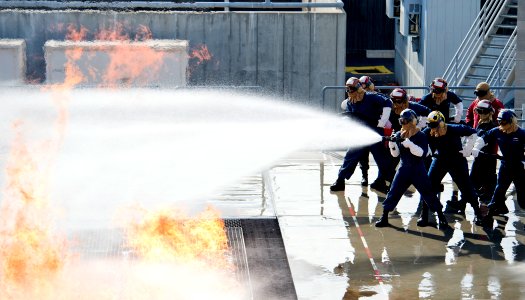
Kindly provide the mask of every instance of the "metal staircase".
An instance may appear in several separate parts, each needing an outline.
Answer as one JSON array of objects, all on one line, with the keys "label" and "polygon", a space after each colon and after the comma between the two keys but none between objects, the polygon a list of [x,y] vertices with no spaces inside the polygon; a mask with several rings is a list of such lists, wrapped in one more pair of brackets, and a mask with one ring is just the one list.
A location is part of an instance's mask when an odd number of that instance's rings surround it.
[{"label": "metal staircase", "polygon": [[[486,81],[492,86],[500,86],[509,85],[513,80],[513,73],[515,64],[516,46],[517,10],[517,0],[487,0],[475,20],[465,38],[452,59],[443,76],[448,82],[450,86],[476,86],[479,82]],[[471,89],[457,89],[457,94],[469,105],[475,98]],[[498,95],[502,101],[503,95]]]}]

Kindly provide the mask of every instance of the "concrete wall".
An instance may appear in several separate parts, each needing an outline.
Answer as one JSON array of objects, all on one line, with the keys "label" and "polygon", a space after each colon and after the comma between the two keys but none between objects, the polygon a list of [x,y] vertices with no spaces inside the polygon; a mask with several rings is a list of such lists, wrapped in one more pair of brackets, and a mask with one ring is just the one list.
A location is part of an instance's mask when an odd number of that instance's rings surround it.
[{"label": "concrete wall", "polygon": [[25,53],[25,41],[21,39],[0,39],[0,64],[1,68],[0,77],[0,85],[17,85],[24,82],[26,66]]},{"label": "concrete wall", "polygon": [[[396,77],[397,81],[404,85],[426,86],[436,77],[442,76],[444,72],[480,10],[480,0],[421,0],[422,7],[421,22],[421,33],[419,39],[419,51],[414,51],[412,41],[414,37],[406,37],[400,34],[398,25],[396,25]],[[415,95],[419,94],[414,91]]]},{"label": "concrete wall", "polygon": [[[70,59],[69,64],[74,64],[73,68],[78,69],[77,73],[81,78],[81,86],[144,86],[167,87],[183,87],[187,85],[188,50],[188,42],[180,40],[155,40],[151,39],[146,41],[134,41],[130,42],[116,41],[58,41],[50,40],[45,43],[46,83],[51,84],[64,83],[66,76],[66,67]],[[74,55],[75,59],[71,59]]]},{"label": "concrete wall", "polygon": [[[316,13],[304,12],[126,12],[98,11],[42,11],[2,10],[0,14],[0,38],[14,38],[25,39],[27,46],[27,76],[31,80],[44,78],[45,67],[43,45],[48,40],[60,40],[65,38],[67,24],[83,25],[88,31],[88,40],[93,38],[93,34],[118,23],[124,24],[129,34],[133,37],[140,25],[148,26],[154,39],[175,39],[188,40],[190,44],[190,52],[205,43],[213,57],[210,61],[199,63],[194,59],[190,59],[189,83],[195,85],[222,85],[261,86],[269,93],[278,97],[319,107],[322,86],[344,84],[346,20],[344,11]],[[327,107],[335,110],[343,96],[343,92],[327,92]]]},{"label": "concrete wall", "polygon": [[[515,79],[514,86],[525,86],[525,1],[518,1],[518,17],[517,46],[515,74]],[[525,105],[525,90],[515,90],[515,108],[523,109]]]}]

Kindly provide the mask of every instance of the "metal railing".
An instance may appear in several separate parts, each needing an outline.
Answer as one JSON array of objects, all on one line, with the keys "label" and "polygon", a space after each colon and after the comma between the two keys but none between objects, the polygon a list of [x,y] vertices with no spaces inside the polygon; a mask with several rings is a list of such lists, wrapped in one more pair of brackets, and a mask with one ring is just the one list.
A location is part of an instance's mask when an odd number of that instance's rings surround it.
[{"label": "metal railing", "polygon": [[[392,90],[396,88],[402,88],[406,90],[425,90],[430,92],[430,88],[426,86],[376,86],[375,88],[379,90]],[[321,99],[320,106],[323,111],[325,110],[325,96],[327,90],[342,90],[346,89],[346,86],[323,86],[321,93]],[[521,90],[525,90],[525,86],[491,86],[490,89],[495,91],[500,90],[508,91]],[[448,88],[453,91],[460,90],[471,90],[473,91],[477,88],[474,86],[449,86]],[[518,122],[525,122],[525,116],[523,113],[523,108],[515,107],[511,108],[518,114]],[[465,110],[467,106],[466,105]]]},{"label": "metal railing", "polygon": [[4,1],[0,1],[0,9],[11,9],[15,8],[30,9],[117,9],[119,10],[143,8],[148,9],[178,9],[180,8],[191,9],[221,8],[268,9],[310,8],[343,8],[345,4],[340,0],[335,0],[332,2],[273,2],[269,0],[255,2],[229,2],[226,0],[223,2],[192,2],[188,0],[187,2],[165,1]]},{"label": "metal railing", "polygon": [[443,77],[447,79],[450,85],[461,85],[462,81],[469,70],[472,64],[481,50],[484,42],[496,29],[494,25],[501,16],[507,4],[513,0],[487,0],[481,9],[478,15],[452,59],[451,62],[445,71]]},{"label": "metal railing", "polygon": [[[493,68],[487,77],[486,81],[491,85],[498,86],[502,86],[506,84],[509,78],[511,73],[514,69],[515,65],[516,54],[517,34],[517,26],[512,33],[502,52],[496,62]],[[499,96],[499,93],[496,94]]]}]

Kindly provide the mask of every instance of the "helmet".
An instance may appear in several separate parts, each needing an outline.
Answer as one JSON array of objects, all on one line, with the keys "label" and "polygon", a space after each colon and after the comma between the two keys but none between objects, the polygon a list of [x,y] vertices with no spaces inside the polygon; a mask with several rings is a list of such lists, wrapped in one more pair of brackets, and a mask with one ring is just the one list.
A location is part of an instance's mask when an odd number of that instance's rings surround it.
[{"label": "helmet", "polygon": [[405,109],[401,112],[399,120],[400,125],[404,125],[412,122],[417,119],[417,115],[416,114],[413,110],[409,109]]},{"label": "helmet", "polygon": [[501,109],[497,117],[497,120],[500,125],[504,125],[510,123],[512,123],[513,119],[517,117],[513,110],[507,109]]},{"label": "helmet", "polygon": [[433,128],[434,128],[438,127],[440,122],[445,122],[445,118],[441,112],[439,111],[433,111],[428,115],[427,119],[427,123],[428,127]]},{"label": "helmet", "polygon": [[398,103],[403,102],[407,100],[407,94],[405,90],[401,88],[396,88],[391,92],[390,97],[394,103],[395,102]]},{"label": "helmet", "polygon": [[360,85],[359,79],[355,77],[350,77],[346,82],[346,88],[347,92],[354,92],[358,90],[361,86]]},{"label": "helmet", "polygon": [[482,100],[478,102],[475,108],[475,112],[478,114],[483,114],[494,113],[494,109],[492,106],[490,101],[486,100]]},{"label": "helmet", "polygon": [[476,86],[476,90],[474,92],[475,95],[479,97],[483,97],[487,95],[490,91],[490,85],[486,82],[481,82]]},{"label": "helmet", "polygon": [[363,76],[359,78],[359,81],[362,86],[364,85],[364,87],[368,87],[373,84],[372,78],[368,76]]},{"label": "helmet", "polygon": [[442,78],[435,78],[432,82],[430,86],[432,94],[433,93],[440,94],[446,91],[446,89],[448,85],[446,81]]}]

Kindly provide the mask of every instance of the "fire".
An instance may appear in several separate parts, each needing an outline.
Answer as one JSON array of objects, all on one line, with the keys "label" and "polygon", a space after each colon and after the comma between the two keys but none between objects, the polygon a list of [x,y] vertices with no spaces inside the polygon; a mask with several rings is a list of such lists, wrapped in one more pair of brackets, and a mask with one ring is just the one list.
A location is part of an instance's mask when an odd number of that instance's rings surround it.
[{"label": "fire", "polygon": [[126,232],[129,246],[134,249],[139,257],[149,261],[188,262],[200,262],[210,266],[232,268],[227,258],[228,246],[224,223],[219,217],[218,212],[209,207],[195,218],[190,218],[176,208],[162,210],[157,212],[142,212],[139,219],[128,225]]},{"label": "fire", "polygon": [[[53,233],[52,226],[52,214],[48,206],[48,164],[46,164],[48,157],[42,161],[40,157],[31,152],[23,138],[19,123],[15,123],[16,137],[11,149],[6,169],[7,175],[7,185],[4,192],[4,198],[0,212],[0,299],[16,299],[31,292],[37,295],[43,295],[49,292],[51,280],[58,275],[68,258],[65,239]],[[41,147],[39,150],[45,153],[47,148]]]}]

